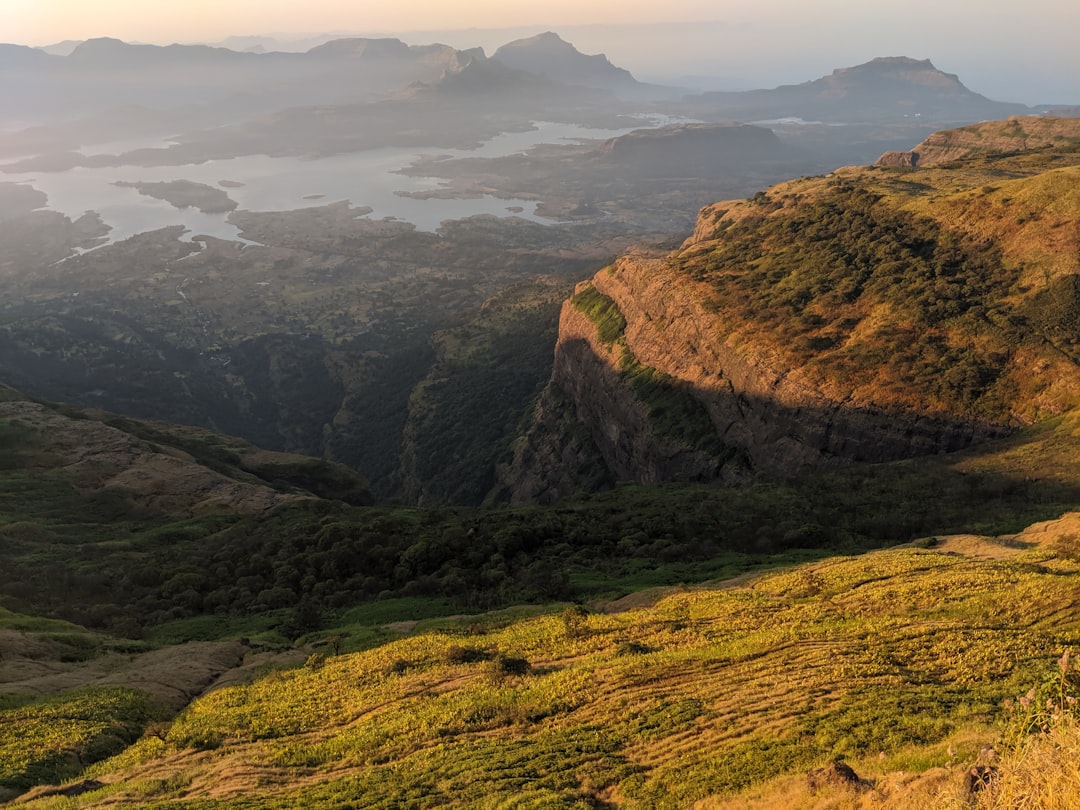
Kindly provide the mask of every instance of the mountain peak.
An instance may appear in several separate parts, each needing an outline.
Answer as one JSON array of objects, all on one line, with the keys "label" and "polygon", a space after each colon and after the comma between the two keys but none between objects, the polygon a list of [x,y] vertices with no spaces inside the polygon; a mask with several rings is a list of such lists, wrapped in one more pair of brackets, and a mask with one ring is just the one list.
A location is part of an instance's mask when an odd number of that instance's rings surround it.
[{"label": "mountain peak", "polygon": [[878,57],[859,65],[835,70],[824,81],[863,81],[886,80],[901,81],[915,85],[930,86],[940,88],[951,88],[968,91],[956,75],[943,72],[936,68],[929,59],[919,60],[904,56]]},{"label": "mountain peak", "polygon": [[547,31],[528,38],[523,38],[510,43],[506,47],[512,47],[559,46],[565,49],[577,50],[573,46],[553,31]]},{"label": "mountain peak", "polygon": [[380,58],[408,56],[409,47],[401,40],[394,38],[365,38],[355,37],[332,40],[309,50],[308,54],[336,57],[351,57]]},{"label": "mountain peak", "polygon": [[1031,112],[1025,105],[992,101],[966,87],[956,75],[941,71],[928,59],[914,59],[903,55],[876,58],[855,66],[838,68],[828,75],[799,84],[783,85],[777,88],[737,92],[719,92],[703,94],[704,110],[693,110],[687,114],[718,120],[768,120],[786,117],[801,117],[807,120],[853,122],[896,120],[908,117],[943,123],[1001,118]]},{"label": "mountain peak", "polygon": [[82,57],[90,55],[115,53],[128,50],[132,46],[122,40],[110,37],[100,37],[85,40],[74,48],[71,52],[72,56]]},{"label": "mountain peak", "polygon": [[542,76],[560,83],[612,90],[621,89],[632,91],[641,86],[629,72],[612,64],[604,54],[586,55],[554,32],[548,31],[529,38],[515,40],[500,47],[494,54],[492,58],[511,68]]}]

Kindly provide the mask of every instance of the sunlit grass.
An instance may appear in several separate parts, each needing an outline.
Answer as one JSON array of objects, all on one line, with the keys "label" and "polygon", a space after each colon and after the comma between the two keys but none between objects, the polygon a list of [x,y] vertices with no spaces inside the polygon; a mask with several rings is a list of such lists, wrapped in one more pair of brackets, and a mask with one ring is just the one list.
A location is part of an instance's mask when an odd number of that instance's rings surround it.
[{"label": "sunlit grass", "polygon": [[[94,769],[103,782],[131,773],[175,773],[174,762],[185,762],[185,785],[112,791],[107,801],[150,806],[157,800],[181,807],[417,806],[583,806],[614,795],[628,808],[679,808],[756,789],[839,756],[884,768],[920,770],[951,760],[944,750],[957,745],[962,755],[1002,741],[1001,705],[1046,674],[1046,662],[1060,655],[1060,644],[1080,642],[1080,621],[1073,610],[1080,565],[1039,548],[1000,559],[971,557],[932,548],[904,548],[814,562],[726,587],[680,590],[649,607],[611,615],[568,609],[504,624],[449,624],[354,654],[313,656],[302,668],[272,673],[250,684],[217,690],[197,701],[175,721],[163,740]],[[255,768],[264,776],[256,801],[244,779],[230,790],[228,772],[246,773]],[[498,660],[522,662],[513,671],[494,664]],[[74,806],[95,806],[91,797]]]}]

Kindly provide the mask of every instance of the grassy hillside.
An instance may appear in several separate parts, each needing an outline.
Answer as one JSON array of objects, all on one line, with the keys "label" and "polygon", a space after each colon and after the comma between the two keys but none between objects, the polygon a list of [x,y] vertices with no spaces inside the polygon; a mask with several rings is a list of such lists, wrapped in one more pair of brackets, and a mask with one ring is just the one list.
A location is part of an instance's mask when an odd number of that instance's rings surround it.
[{"label": "grassy hillside", "polygon": [[808,381],[844,399],[924,413],[946,413],[1004,424],[1025,424],[1075,404],[1078,336],[1074,285],[1080,271],[1080,233],[1075,226],[1080,205],[1080,139],[1069,121],[1056,139],[1046,136],[1046,120],[1017,119],[957,131],[990,145],[1001,126],[1021,133],[1028,125],[1044,136],[1025,151],[1022,139],[1007,141],[1015,150],[973,148],[929,169],[851,167],[826,176],[786,182],[743,202],[721,203],[704,212],[697,237],[671,260],[711,291],[708,304],[730,329],[765,344]]},{"label": "grassy hillside", "polygon": [[653,605],[604,614],[574,609],[506,624],[481,620],[435,622],[416,635],[358,654],[312,658],[300,669],[272,672],[251,684],[220,689],[195,702],[166,729],[85,773],[101,785],[76,799],[43,801],[38,807],[466,807],[679,807],[770,787],[770,780],[845,757],[885,806],[906,807],[895,774],[947,768],[940,790],[955,790],[966,766],[986,758],[988,745],[1005,754],[1026,742],[1025,719],[1009,719],[1003,703],[1021,697],[1033,706],[1077,695],[1073,673],[1062,678],[1054,662],[1080,641],[1076,604],[1080,552],[1071,523],[1009,539],[953,538],[855,557],[838,557],[712,587],[676,590]]}]

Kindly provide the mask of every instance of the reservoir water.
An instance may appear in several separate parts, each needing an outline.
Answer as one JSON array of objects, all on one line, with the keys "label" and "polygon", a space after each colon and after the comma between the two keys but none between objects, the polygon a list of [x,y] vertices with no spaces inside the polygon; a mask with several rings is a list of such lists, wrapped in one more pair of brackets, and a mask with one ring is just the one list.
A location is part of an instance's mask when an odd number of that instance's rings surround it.
[{"label": "reservoir water", "polygon": [[[537,222],[549,222],[535,215],[536,202],[487,196],[474,199],[414,199],[394,192],[426,190],[440,186],[436,178],[408,177],[396,172],[427,155],[458,157],[497,157],[518,153],[537,145],[619,136],[637,128],[660,126],[671,121],[663,117],[643,117],[639,127],[620,129],[595,129],[569,124],[535,122],[533,130],[500,134],[475,149],[448,149],[386,148],[311,159],[254,155],[179,166],[78,168],[63,171],[0,175],[0,182],[26,183],[48,195],[46,207],[75,219],[88,211],[96,212],[110,229],[109,242],[120,241],[138,233],[174,225],[184,225],[187,240],[205,235],[228,240],[244,241],[226,213],[208,214],[193,208],[177,208],[167,202],[142,195],[132,188],[115,186],[116,181],[135,182],[192,181],[223,189],[240,209],[259,212],[293,210],[346,200],[355,207],[371,206],[370,219],[395,218],[411,222],[420,230],[435,231],[442,221],[480,214],[524,217]],[[129,149],[140,144],[124,142]]]}]

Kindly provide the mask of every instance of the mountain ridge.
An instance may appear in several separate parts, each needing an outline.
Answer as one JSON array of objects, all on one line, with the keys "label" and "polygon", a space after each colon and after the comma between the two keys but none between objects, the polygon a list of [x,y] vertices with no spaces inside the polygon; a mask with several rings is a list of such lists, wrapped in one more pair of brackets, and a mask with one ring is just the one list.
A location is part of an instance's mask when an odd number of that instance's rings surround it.
[{"label": "mountain ridge", "polygon": [[1032,112],[1026,105],[993,101],[965,87],[956,75],[941,72],[930,61],[898,56],[876,58],[856,66],[835,69],[831,74],[799,84],[782,85],[775,88],[734,92],[711,92],[684,98],[685,109],[714,120],[720,116],[750,121],[800,116],[810,121],[846,123],[917,118],[942,123],[966,120],[993,119]]},{"label": "mountain ridge", "polygon": [[[1080,267],[1080,236],[1075,230],[1077,162],[1074,123],[1030,119],[1034,131],[1060,132],[1054,148],[978,156],[923,172],[916,186],[895,170],[853,167],[777,185],[749,200],[717,203],[702,210],[694,236],[666,258],[626,255],[579,286],[575,297],[563,305],[552,383],[572,404],[569,418],[584,423],[614,479],[651,483],[714,478],[745,453],[751,468],[779,474],[844,458],[875,462],[960,448],[1076,406],[1080,399],[1072,289]],[[517,464],[559,457],[542,446],[565,443],[564,429],[538,418],[537,430],[519,446]],[[567,475],[556,469],[510,472],[527,487],[511,496],[521,502],[536,494],[536,482]],[[701,456],[701,428],[717,445]],[[1016,178],[1003,185],[984,184],[1006,174]]]}]

